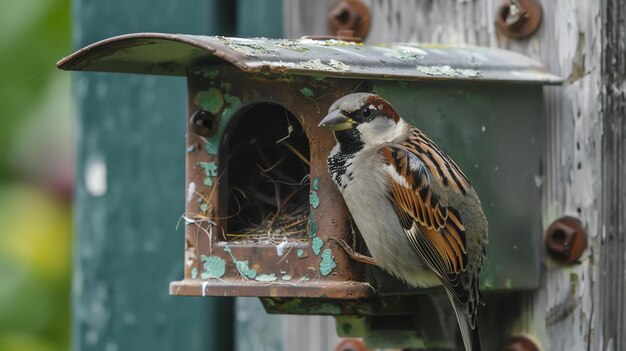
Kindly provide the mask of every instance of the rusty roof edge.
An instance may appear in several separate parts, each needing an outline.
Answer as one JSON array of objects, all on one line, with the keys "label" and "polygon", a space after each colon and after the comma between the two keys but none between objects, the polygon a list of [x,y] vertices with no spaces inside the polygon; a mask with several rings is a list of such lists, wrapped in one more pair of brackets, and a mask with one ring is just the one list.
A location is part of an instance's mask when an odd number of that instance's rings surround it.
[{"label": "rusty roof edge", "polygon": [[[125,72],[178,75],[184,76],[190,64],[183,61],[218,58],[227,62],[246,72],[258,72],[265,69],[279,73],[310,75],[320,74],[331,77],[380,79],[427,80],[503,81],[520,83],[561,84],[564,79],[548,72],[539,62],[521,54],[501,49],[470,46],[453,46],[409,43],[392,43],[377,45],[359,46],[363,49],[377,51],[377,48],[389,48],[395,46],[410,46],[432,50],[481,50],[517,59],[517,66],[496,65],[480,68],[480,75],[471,76],[476,72],[462,72],[472,70],[455,68],[444,62],[423,64],[419,62],[406,63],[390,62],[374,65],[370,62],[346,61],[354,66],[348,70],[328,70],[327,64],[321,68],[305,66],[306,61],[299,62],[293,60],[309,58],[311,62],[318,57],[325,59],[331,59],[341,51],[350,56],[350,50],[338,50],[335,46],[323,41],[315,42],[298,40],[255,38],[249,39],[239,38],[212,37],[200,35],[153,33],[132,33],[118,36],[102,40],[87,46],[62,59],[57,63],[57,67],[64,70],[118,71],[118,66],[104,69],[106,59],[128,48],[150,44],[150,40],[165,41],[189,45],[198,49],[197,53],[191,51],[184,57],[176,57],[175,53],[165,53],[163,58],[173,58],[178,66],[172,69],[160,67],[163,63],[153,62],[156,66],[150,68],[148,61],[142,66],[143,60],[134,61],[127,57],[114,57],[115,62],[121,65],[119,71]],[[319,49],[318,55],[299,53],[286,58],[292,62],[282,62],[283,57],[272,53],[249,55],[235,47],[250,42],[259,45],[258,41],[265,41],[268,47],[279,43],[310,48],[314,51]],[[294,54],[289,49],[282,53],[287,55]],[[329,56],[320,56],[320,52]],[[356,51],[352,49],[353,56]]]}]

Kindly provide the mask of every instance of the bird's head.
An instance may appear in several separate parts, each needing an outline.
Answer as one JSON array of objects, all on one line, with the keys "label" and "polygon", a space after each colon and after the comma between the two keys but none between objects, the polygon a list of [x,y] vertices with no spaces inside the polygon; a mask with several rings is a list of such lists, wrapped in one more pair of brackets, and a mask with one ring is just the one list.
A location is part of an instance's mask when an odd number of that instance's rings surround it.
[{"label": "bird's head", "polygon": [[350,140],[361,142],[364,146],[377,145],[396,140],[405,134],[407,128],[406,124],[400,117],[391,104],[384,99],[377,95],[369,93],[354,93],[345,96],[333,103],[329,109],[328,115],[322,119],[319,126],[329,128],[333,130],[339,142],[346,138],[359,140]]}]

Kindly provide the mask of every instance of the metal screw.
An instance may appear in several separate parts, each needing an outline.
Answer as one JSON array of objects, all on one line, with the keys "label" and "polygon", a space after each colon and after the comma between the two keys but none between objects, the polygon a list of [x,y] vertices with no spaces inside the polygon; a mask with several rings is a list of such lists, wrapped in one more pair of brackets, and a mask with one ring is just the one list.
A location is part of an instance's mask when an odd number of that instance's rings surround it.
[{"label": "metal screw", "polygon": [[502,34],[513,39],[520,39],[525,38],[535,33],[538,29],[541,23],[542,15],[542,8],[540,4],[537,0],[510,0],[500,6],[496,15],[496,26]]},{"label": "metal screw", "polygon": [[200,136],[207,137],[213,136],[218,130],[218,125],[216,117],[211,113],[207,111],[203,110],[198,110],[191,115],[190,122],[190,129],[196,134]]},{"label": "metal screw", "polygon": [[357,0],[340,0],[335,3],[328,13],[328,25],[332,33],[336,33],[341,30],[350,30],[354,31],[354,37],[365,38],[369,32],[370,22],[369,8],[361,2]]},{"label": "metal screw", "polygon": [[545,240],[547,251],[554,260],[564,263],[574,263],[578,261],[587,246],[587,234],[580,221],[573,217],[562,217],[551,224],[547,231]]}]

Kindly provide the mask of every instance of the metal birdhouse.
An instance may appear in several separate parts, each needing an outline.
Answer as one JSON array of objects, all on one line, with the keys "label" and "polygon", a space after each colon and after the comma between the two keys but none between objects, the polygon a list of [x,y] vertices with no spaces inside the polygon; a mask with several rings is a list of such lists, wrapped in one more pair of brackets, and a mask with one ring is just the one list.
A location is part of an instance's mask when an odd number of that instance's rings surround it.
[{"label": "metal birdhouse", "polygon": [[[537,289],[540,283],[541,236],[540,207],[543,141],[542,85],[560,83],[560,78],[549,73],[537,63],[521,55],[503,50],[464,46],[389,44],[372,46],[337,40],[312,40],[252,39],[147,33],[115,37],[88,46],[57,63],[63,70],[115,72],[183,76],[187,78],[187,133],[186,156],[185,229],[184,278],[170,284],[171,295],[200,296],[259,296],[269,313],[323,314],[338,316],[338,332],[343,335],[367,335],[374,345],[377,336],[389,331],[421,330],[410,338],[402,337],[398,344],[407,345],[441,338],[444,333],[455,333],[433,322],[433,315],[441,314],[433,297],[419,289],[410,289],[378,269],[353,262],[332,238],[342,239],[360,252],[366,252],[338,190],[330,179],[325,160],[335,143],[332,132],[317,126],[333,101],[349,93],[361,91],[375,92],[391,102],[402,116],[437,142],[463,169],[480,196],[490,226],[488,257],[480,283],[484,294]],[[452,312],[444,318],[454,321]],[[439,345],[443,350],[454,346]]]}]

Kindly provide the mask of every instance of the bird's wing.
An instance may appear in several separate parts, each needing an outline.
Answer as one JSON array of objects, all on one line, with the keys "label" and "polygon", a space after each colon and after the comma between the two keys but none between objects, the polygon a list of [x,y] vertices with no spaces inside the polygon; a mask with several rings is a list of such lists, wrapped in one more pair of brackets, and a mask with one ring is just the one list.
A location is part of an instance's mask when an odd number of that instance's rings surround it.
[{"label": "bird's wing", "polygon": [[388,198],[392,202],[404,231],[416,252],[429,268],[440,278],[442,282],[455,296],[462,303],[468,302],[468,292],[466,288],[460,281],[460,276],[467,268],[467,251],[465,229],[459,214],[454,208],[442,205],[433,190],[429,173],[423,162],[414,154],[406,149],[398,147],[385,147],[379,151],[386,163],[386,167],[388,186]]}]

